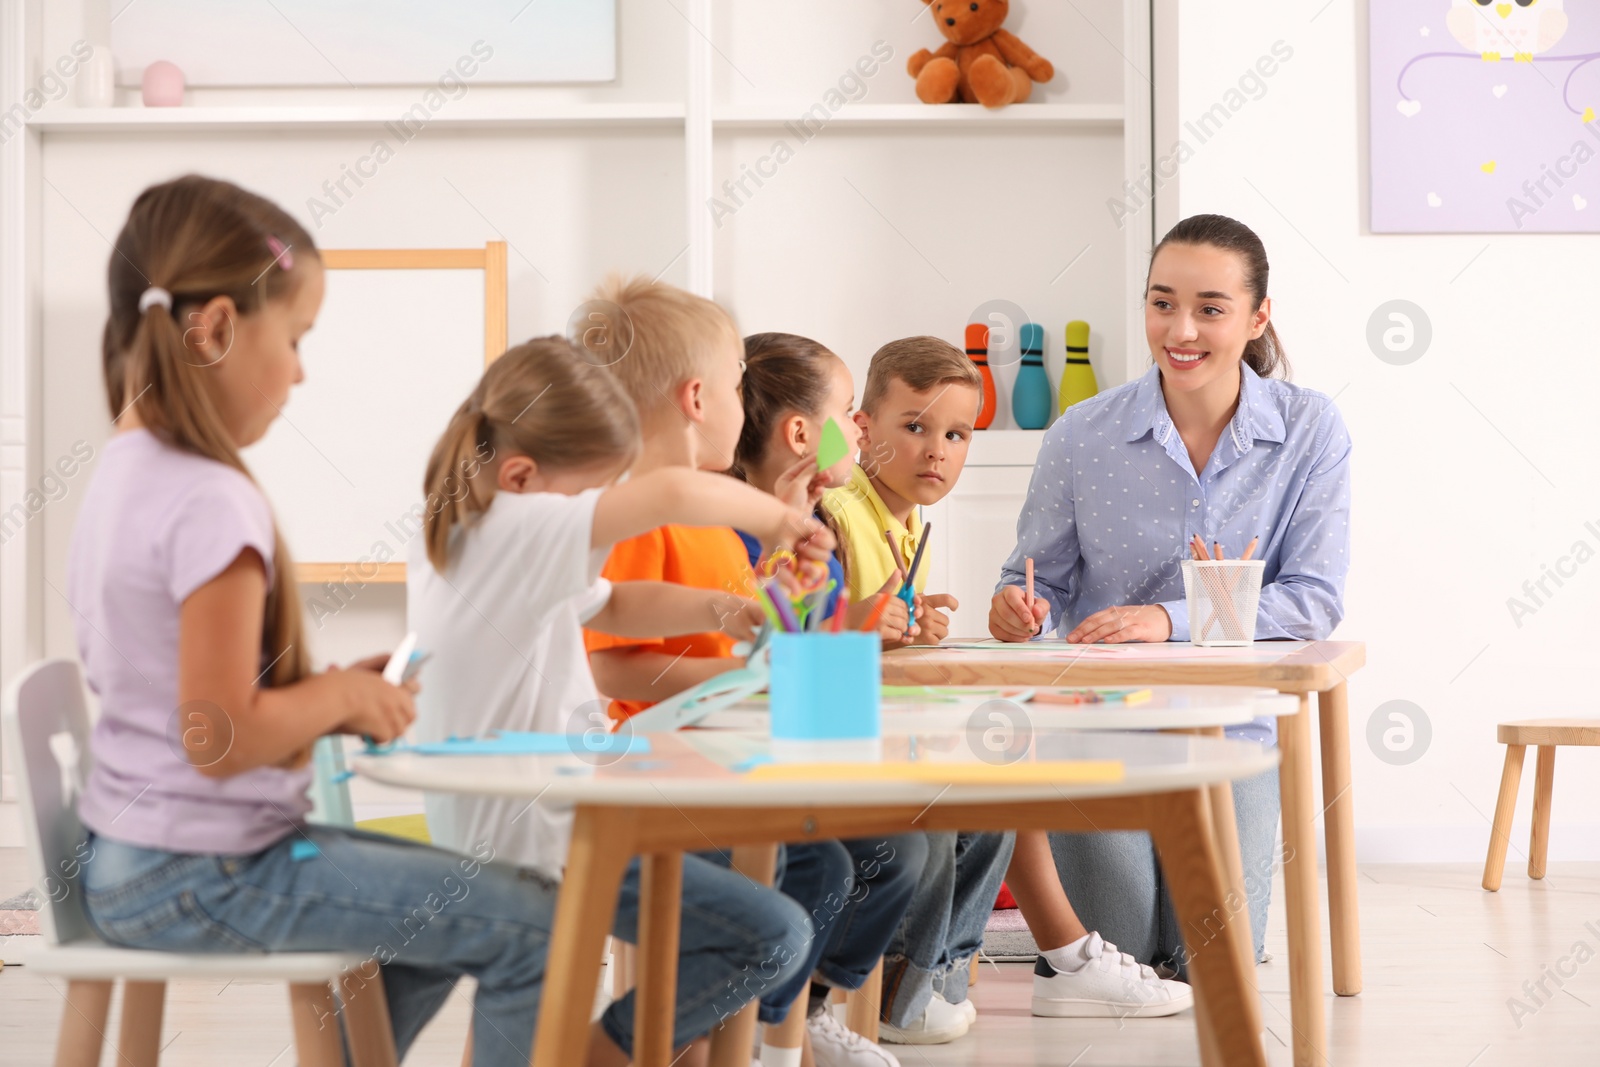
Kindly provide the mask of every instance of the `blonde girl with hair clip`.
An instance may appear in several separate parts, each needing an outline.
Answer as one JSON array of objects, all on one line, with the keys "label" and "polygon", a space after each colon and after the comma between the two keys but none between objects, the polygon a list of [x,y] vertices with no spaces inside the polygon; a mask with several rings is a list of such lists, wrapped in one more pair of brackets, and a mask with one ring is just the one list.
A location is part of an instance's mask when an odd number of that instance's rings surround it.
[{"label": "blonde girl with hair clip", "polygon": [[297,345],[316,320],[324,289],[322,264],[310,235],[275,204],[226,182],[191,175],[149,188],[137,198],[110,256],[104,375],[115,429],[84,496],[68,558],[67,590],[88,681],[101,700],[91,767],[79,810],[94,856],[83,872],[86,915],[104,940],[133,948],[191,953],[326,951],[371,953],[362,976],[380,977],[400,1057],[464,975],[476,978],[474,1063],[480,1067],[525,1067],[530,1057],[555,893],[475,842],[465,856],[361,831],[307,824],[310,745],[331,732],[394,740],[413,722],[416,683],[393,687],[380,676],[385,656],[318,673],[309,666],[293,569],[266,498],[239,455],[265,434],[302,374]]},{"label": "blonde girl with hair clip", "polygon": [[[764,615],[756,602],[734,593],[655,581],[609,581],[599,575],[613,544],[666,524],[736,526],[754,532],[769,550],[790,550],[819,566],[834,542],[819,522],[767,494],[720,474],[672,466],[620,481],[641,449],[640,419],[618,379],[557,336],[517,345],[498,358],[454,414],[430,457],[424,485],[428,512],[408,563],[408,624],[429,656],[429,687],[419,698],[418,736],[424,741],[510,730],[578,734],[610,725],[584,651],[583,627],[628,637],[661,637],[719,629],[740,640],[754,636]],[[696,855],[684,860],[675,1046],[686,1046],[763,990],[794,979],[813,936],[810,916],[788,897]],[[566,859],[572,824],[571,806],[512,798],[439,794],[425,799],[432,840],[457,849],[484,840],[553,897]],[[603,1012],[593,1044],[610,1063],[625,1064],[635,1042],[632,992]],[[640,873],[636,859],[625,874],[613,934],[637,943]],[[610,757],[574,750],[591,762]]]}]

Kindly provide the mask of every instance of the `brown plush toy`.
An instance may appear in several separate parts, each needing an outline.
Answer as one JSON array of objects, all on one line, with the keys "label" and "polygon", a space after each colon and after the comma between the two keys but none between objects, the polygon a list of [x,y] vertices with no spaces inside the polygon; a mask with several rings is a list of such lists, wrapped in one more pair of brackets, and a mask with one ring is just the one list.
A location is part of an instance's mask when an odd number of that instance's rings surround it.
[{"label": "brown plush toy", "polygon": [[1012,33],[1001,28],[1009,12],[1009,0],[924,0],[929,5],[936,25],[947,41],[934,53],[921,49],[908,60],[908,71],[916,80],[916,93],[923,103],[977,102],[993,109],[1029,99],[1033,82],[1048,82],[1053,76],[1053,66]]}]

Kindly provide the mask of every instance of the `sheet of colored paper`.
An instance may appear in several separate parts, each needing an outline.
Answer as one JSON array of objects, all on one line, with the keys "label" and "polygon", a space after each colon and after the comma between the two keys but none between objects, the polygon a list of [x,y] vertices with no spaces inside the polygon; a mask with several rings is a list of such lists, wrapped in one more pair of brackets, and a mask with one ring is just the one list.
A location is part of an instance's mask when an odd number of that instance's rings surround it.
[{"label": "sheet of colored paper", "polygon": [[396,747],[393,751],[412,752],[423,755],[526,755],[611,754],[645,755],[651,750],[648,738],[630,734],[607,734],[599,733],[571,734],[501,731],[494,736],[478,738],[453,738],[444,741]]},{"label": "sheet of colored paper", "polygon": [[816,463],[819,471],[828,469],[842,460],[849,452],[849,446],[841,428],[831,416],[824,424],[820,436],[819,447]]}]

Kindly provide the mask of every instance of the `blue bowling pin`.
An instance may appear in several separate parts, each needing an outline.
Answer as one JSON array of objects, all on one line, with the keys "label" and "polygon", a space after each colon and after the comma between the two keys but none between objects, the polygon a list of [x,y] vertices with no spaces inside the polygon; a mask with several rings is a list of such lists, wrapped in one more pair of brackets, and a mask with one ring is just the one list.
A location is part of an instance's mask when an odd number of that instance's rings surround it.
[{"label": "blue bowling pin", "polygon": [[1019,336],[1022,359],[1012,393],[1013,414],[1017,425],[1024,429],[1042,429],[1049,423],[1051,410],[1051,388],[1043,363],[1044,330],[1039,324],[1026,323],[1021,326]]}]

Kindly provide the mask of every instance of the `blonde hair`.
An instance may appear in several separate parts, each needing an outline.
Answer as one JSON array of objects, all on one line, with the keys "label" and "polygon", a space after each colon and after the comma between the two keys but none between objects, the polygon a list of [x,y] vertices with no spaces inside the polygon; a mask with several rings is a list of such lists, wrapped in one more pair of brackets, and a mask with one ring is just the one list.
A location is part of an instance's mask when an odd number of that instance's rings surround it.
[{"label": "blonde hair", "polygon": [[884,344],[873,356],[869,364],[860,409],[872,415],[893,380],[900,380],[919,394],[946,383],[963,384],[982,390],[982,379],[979,371],[963,350],[939,338],[925,335],[905,338]]},{"label": "blonde hair", "polygon": [[[627,278],[615,274],[603,282],[587,305],[591,316],[608,320],[613,340],[622,353],[600,361],[614,373],[632,399],[643,422],[673,406],[673,393],[685,382],[704,375],[712,365],[712,356],[719,345],[740,346],[740,336],[732,316],[716,302],[643,276]],[[592,351],[582,335],[578,344]]]},{"label": "blonde hair", "polygon": [[450,537],[457,525],[470,523],[487,510],[496,491],[493,461],[503,453],[526,455],[544,470],[582,469],[614,461],[620,469],[631,465],[641,448],[639,421],[635,409],[615,377],[586,360],[566,338],[550,336],[521,343],[497,358],[455,413],[432,451],[426,470],[424,530],[429,560],[438,572],[447,569]]},{"label": "blonde hair", "polygon": [[[266,302],[292,297],[305,274],[292,266],[319,257],[311,236],[276,204],[227,182],[191,175],[150,187],[138,196],[116,241],[108,269],[110,311],[103,334],[103,371],[111,417],[115,419],[129,407],[152,434],[169,445],[209,458],[251,477],[221,416],[209,366],[198,364],[185,343],[182,309],[222,296],[231,297],[241,317],[257,312]],[[281,535],[274,529],[273,582],[266,596],[261,654],[273,664],[264,684],[283,687],[309,674],[309,655],[302,639],[301,609],[293,562]],[[171,293],[171,308],[155,304],[142,311],[141,295],[153,286]]]}]

